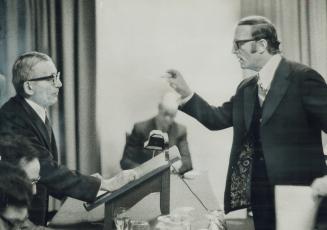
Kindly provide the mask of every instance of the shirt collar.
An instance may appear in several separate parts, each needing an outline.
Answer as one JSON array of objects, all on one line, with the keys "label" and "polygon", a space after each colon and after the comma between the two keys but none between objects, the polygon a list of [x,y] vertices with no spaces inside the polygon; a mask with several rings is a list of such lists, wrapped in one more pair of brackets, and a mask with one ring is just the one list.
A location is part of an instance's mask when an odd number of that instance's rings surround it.
[{"label": "shirt collar", "polygon": [[24,98],[27,103],[28,103],[41,119],[45,124],[46,114],[47,113],[45,108],[39,105],[33,101],[27,98]]},{"label": "shirt collar", "polygon": [[261,83],[262,85],[265,89],[269,89],[275,73],[278,66],[282,58],[280,54],[274,54],[270,59],[263,67],[258,73],[259,74],[259,78],[258,83]]}]

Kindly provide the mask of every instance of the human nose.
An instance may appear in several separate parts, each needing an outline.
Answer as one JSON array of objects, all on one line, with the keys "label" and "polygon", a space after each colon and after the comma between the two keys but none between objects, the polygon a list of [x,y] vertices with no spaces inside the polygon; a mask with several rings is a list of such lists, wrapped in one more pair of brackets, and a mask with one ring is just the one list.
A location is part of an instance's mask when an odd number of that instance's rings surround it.
[{"label": "human nose", "polygon": [[232,54],[237,54],[235,53],[239,50],[238,49],[236,45],[234,41],[232,47],[231,53],[232,51]]},{"label": "human nose", "polygon": [[57,88],[61,88],[62,87],[62,83],[60,78],[59,77],[55,83],[55,85]]}]

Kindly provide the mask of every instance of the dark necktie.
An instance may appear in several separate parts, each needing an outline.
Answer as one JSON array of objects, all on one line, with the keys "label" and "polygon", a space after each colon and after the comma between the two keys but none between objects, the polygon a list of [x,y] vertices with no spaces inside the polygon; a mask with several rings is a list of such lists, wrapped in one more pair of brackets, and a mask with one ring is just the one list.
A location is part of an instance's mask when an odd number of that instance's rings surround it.
[{"label": "dark necktie", "polygon": [[49,120],[47,115],[46,114],[45,121],[45,126],[47,130],[47,132],[51,143],[52,132],[52,129],[51,124]]}]

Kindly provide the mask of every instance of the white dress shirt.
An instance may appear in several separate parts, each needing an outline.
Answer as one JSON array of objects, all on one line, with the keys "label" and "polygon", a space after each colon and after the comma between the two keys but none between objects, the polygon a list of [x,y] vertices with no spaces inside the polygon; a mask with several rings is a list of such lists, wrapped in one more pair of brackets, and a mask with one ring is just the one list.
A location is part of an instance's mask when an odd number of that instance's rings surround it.
[{"label": "white dress shirt", "polygon": [[47,112],[45,108],[39,105],[33,101],[27,98],[24,98],[27,103],[28,103],[41,119],[45,124],[45,121]]},{"label": "white dress shirt", "polygon": [[[262,68],[258,73],[259,77],[258,82],[259,88],[260,86],[265,90],[266,94],[268,93],[275,73],[280,62],[282,58],[280,54],[274,54],[270,59]],[[266,95],[262,94],[263,93],[258,93],[259,98],[260,102],[263,102],[265,99]]]}]

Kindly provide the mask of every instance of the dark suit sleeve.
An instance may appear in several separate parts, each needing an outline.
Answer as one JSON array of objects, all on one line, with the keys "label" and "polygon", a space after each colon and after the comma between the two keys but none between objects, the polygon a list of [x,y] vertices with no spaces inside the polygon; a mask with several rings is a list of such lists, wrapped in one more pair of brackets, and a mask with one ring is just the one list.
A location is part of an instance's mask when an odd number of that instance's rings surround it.
[{"label": "dark suit sleeve", "polygon": [[309,115],[308,118],[314,124],[318,126],[322,130],[327,134],[327,88],[325,80],[314,70],[308,70],[302,74],[301,88],[302,96],[302,100],[304,107]]},{"label": "dark suit sleeve", "polygon": [[6,113],[2,112],[0,116],[0,136],[4,134],[8,134],[28,139],[38,151],[41,168],[40,173],[41,179],[39,183],[45,185],[51,195],[57,198],[61,198],[67,196],[89,202],[94,201],[100,186],[101,182],[100,180],[94,177],[82,175],[77,171],[69,170],[66,166],[60,165],[53,159],[53,154],[46,149],[42,144],[27,122],[21,117],[19,113]]},{"label": "dark suit sleeve", "polygon": [[182,111],[193,117],[203,124],[206,127],[211,130],[218,130],[230,127],[232,126],[233,106],[233,96],[230,100],[219,107],[215,107],[210,105],[203,99],[198,95],[194,94],[192,98],[185,104],[179,108]]},{"label": "dark suit sleeve", "polygon": [[179,170],[179,173],[182,174],[193,169],[192,163],[191,156],[189,149],[187,138],[187,133],[185,128],[183,126],[183,133],[179,139],[177,145],[181,155],[182,166]]},{"label": "dark suit sleeve", "polygon": [[78,171],[68,169],[65,165],[60,165],[50,157],[50,153],[44,147],[39,145],[34,145],[43,153],[40,158],[41,169],[40,173],[41,177],[40,183],[44,184],[48,190],[51,195],[57,198],[61,198],[67,196],[77,199],[85,201],[90,202],[94,201],[99,190],[100,189],[101,181],[95,177],[83,175]]},{"label": "dark suit sleeve", "polygon": [[122,159],[120,163],[122,169],[129,169],[134,168],[144,162],[143,158],[142,157],[144,149],[143,147],[144,141],[144,137],[142,133],[138,129],[134,124],[134,126],[132,132],[126,139],[126,142]]}]

